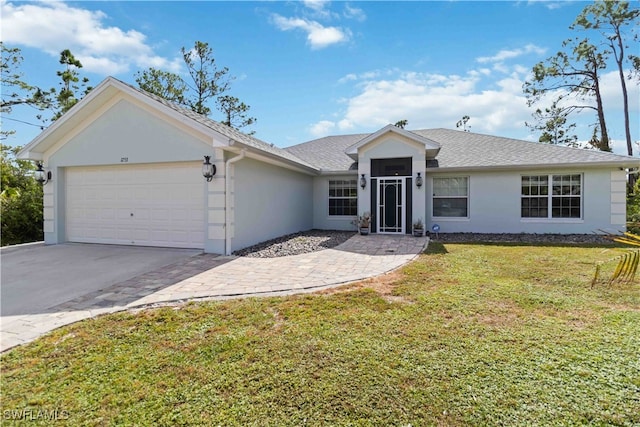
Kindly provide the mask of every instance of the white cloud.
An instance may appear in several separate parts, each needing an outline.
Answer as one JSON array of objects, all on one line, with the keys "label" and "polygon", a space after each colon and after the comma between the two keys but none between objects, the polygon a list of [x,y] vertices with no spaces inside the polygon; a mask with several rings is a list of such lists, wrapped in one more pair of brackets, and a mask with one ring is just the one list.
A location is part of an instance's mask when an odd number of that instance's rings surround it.
[{"label": "white cloud", "polygon": [[335,123],[327,120],[323,120],[316,123],[309,127],[309,132],[312,136],[319,137],[325,136],[329,134],[334,131],[335,131],[336,127]]},{"label": "white cloud", "polygon": [[455,128],[455,123],[464,115],[470,115],[470,123],[473,132],[500,134],[507,134],[515,132],[526,134],[525,121],[530,119],[531,111],[526,105],[526,100],[522,92],[522,85],[525,75],[513,69],[507,77],[494,82],[491,86],[487,86],[485,73],[479,70],[473,70],[464,75],[450,75],[394,71],[393,77],[377,71],[371,73],[369,80],[362,75],[351,74],[341,79],[343,83],[352,82],[359,91],[356,95],[344,101],[345,109],[334,121],[322,120],[310,127],[313,136],[317,137],[340,131],[368,132],[402,119],[408,119],[410,129],[440,127]]},{"label": "white cloud", "polygon": [[547,9],[552,10],[558,9],[565,6],[569,5],[573,2],[568,1],[564,1],[560,2],[547,0],[529,0],[527,4],[528,5],[543,4]]},{"label": "white cloud", "polygon": [[366,20],[366,15],[365,13],[362,9],[355,7],[350,6],[347,2],[344,7],[344,11],[343,13],[344,17],[348,18],[349,19],[354,19],[360,22],[362,22]]},{"label": "white cloud", "polygon": [[508,59],[512,59],[520,56],[528,54],[533,53],[540,55],[544,54],[546,51],[546,49],[537,46],[533,44],[528,44],[522,48],[512,49],[511,50],[505,49],[500,51],[495,55],[487,57],[479,57],[475,60],[480,63],[500,63]]},{"label": "white cloud", "polygon": [[326,27],[317,22],[301,18],[287,18],[276,14],[272,14],[272,21],[280,30],[285,31],[299,29],[307,32],[307,40],[312,49],[321,49],[331,45],[344,42],[350,40],[351,34],[349,30],[336,27]]},{"label": "white cloud", "polygon": [[83,64],[85,70],[106,75],[124,73],[132,66],[144,68],[153,66],[174,71],[179,71],[180,62],[177,58],[169,59],[155,54],[152,47],[146,42],[146,36],[135,30],[126,31],[114,26],[105,26],[104,21],[109,17],[101,11],[92,11],[70,6],[62,2],[38,3],[13,3],[2,1],[1,5],[3,41],[8,44],[27,46],[40,49],[56,57],[64,49],[70,49]]},{"label": "white cloud", "polygon": [[349,73],[351,74],[348,74],[338,80],[338,83],[346,83],[350,81],[354,81],[358,79],[357,75],[353,73]]},{"label": "white cloud", "polygon": [[325,7],[331,2],[328,0],[303,0],[304,5],[309,8],[316,12],[320,12],[321,13],[325,11]]},{"label": "white cloud", "polygon": [[[409,120],[409,129],[431,128],[436,127],[455,128],[455,124],[464,114],[471,117],[469,124],[473,132],[495,134],[535,141],[540,136],[527,129],[524,122],[532,122],[533,109],[548,107],[560,94],[565,95],[561,105],[595,105],[593,98],[579,100],[559,91],[548,93],[533,108],[527,107],[521,84],[531,75],[531,69],[521,64],[508,63],[507,60],[529,53],[541,54],[544,50],[534,45],[528,45],[521,49],[503,50],[479,62],[493,68],[477,67],[462,75],[434,74],[402,71],[395,69],[375,70],[368,73],[346,74],[338,83],[352,85],[356,95],[341,101],[341,111],[333,121],[323,120],[323,126],[315,127],[316,137],[331,133],[356,132],[371,132],[385,125],[403,119]],[[622,107],[622,98],[618,73],[612,70],[602,75],[600,85],[611,144],[615,153],[626,154],[626,147]],[[627,79],[632,139],[637,140],[637,131],[640,127],[640,87]],[[596,118],[592,109],[586,109],[571,115],[571,121],[577,125],[575,131],[581,141],[590,138]],[[634,145],[634,150],[639,151],[639,147]]]},{"label": "white cloud", "polygon": [[[622,91],[618,71],[611,71],[601,76],[600,87],[605,108],[611,108],[619,110],[622,110],[623,104]],[[631,112],[635,112],[637,119],[637,114],[640,109],[640,86],[636,83],[628,79],[626,81],[627,92],[629,103],[629,108]],[[624,74],[626,78],[629,74],[629,70],[626,70]]]}]

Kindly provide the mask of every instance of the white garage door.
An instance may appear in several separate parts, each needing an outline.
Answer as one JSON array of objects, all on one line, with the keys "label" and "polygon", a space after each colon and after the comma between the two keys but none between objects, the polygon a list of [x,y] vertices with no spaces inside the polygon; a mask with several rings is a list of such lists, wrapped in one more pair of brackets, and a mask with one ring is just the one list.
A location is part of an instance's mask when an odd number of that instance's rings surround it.
[{"label": "white garage door", "polygon": [[203,248],[205,229],[205,187],[200,168],[201,163],[172,163],[168,164],[109,166],[97,167],[75,167],[66,169],[66,226],[67,240],[73,242],[116,244],[187,248]]}]

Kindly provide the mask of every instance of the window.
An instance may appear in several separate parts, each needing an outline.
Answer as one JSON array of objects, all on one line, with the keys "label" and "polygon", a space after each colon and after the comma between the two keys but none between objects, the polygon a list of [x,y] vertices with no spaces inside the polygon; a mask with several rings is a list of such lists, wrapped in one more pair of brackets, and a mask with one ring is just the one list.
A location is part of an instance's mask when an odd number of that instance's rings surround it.
[{"label": "window", "polygon": [[523,176],[522,179],[521,216],[529,218],[548,218],[548,181],[549,177],[545,175],[546,176]]},{"label": "window", "polygon": [[581,188],[582,174],[568,174],[566,175],[555,175],[521,176],[522,189],[521,198],[521,214],[522,218],[581,218],[581,207],[582,203],[581,198]]},{"label": "window", "polygon": [[357,183],[355,179],[351,180],[329,180],[329,216],[357,216]]},{"label": "window", "polygon": [[468,192],[469,177],[452,177],[450,178],[433,178],[433,217],[468,217]]}]

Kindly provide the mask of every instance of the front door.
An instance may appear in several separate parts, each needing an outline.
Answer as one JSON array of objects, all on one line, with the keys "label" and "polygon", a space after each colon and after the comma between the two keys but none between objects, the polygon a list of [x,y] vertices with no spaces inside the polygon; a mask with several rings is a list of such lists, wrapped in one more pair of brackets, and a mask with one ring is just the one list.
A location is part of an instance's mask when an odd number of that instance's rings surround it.
[{"label": "front door", "polygon": [[405,193],[403,190],[403,185],[405,178],[396,177],[392,178],[380,177],[377,183],[378,188],[377,191],[377,210],[378,214],[377,229],[377,233],[396,234],[402,234],[406,231],[403,219],[405,218]]}]

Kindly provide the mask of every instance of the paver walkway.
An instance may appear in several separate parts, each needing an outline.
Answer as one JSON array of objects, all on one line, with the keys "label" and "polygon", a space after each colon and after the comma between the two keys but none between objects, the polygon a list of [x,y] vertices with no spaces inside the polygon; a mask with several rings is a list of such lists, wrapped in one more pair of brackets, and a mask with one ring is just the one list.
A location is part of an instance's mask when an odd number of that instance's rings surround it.
[{"label": "paver walkway", "polygon": [[284,295],[318,290],[376,276],[395,269],[415,258],[427,245],[429,239],[408,236],[373,235],[365,236],[357,235],[335,248],[299,255],[276,258],[255,258],[202,254],[119,283],[99,292],[90,293],[57,306],[46,313],[11,316],[3,316],[0,320],[0,351],[28,342],[58,327],[102,314],[115,312],[142,306],[195,299],[219,299],[236,297]]}]

